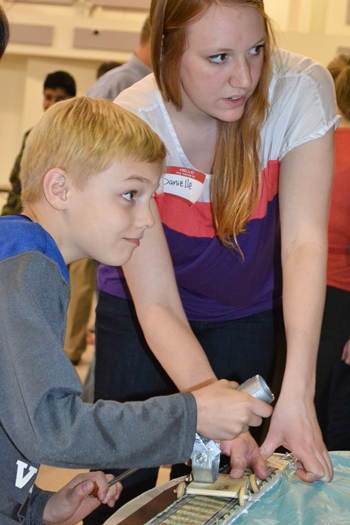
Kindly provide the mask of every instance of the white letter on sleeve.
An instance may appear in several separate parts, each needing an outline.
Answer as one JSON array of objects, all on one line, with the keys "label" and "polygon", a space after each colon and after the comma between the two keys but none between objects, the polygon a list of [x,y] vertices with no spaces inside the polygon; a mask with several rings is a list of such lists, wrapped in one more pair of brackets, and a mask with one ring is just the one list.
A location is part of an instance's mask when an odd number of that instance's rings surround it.
[{"label": "white letter on sleeve", "polygon": [[24,475],[24,468],[29,468],[27,464],[19,460],[17,462],[17,470],[15,486],[21,489],[25,486],[38,471],[38,469],[32,466],[30,466],[28,471],[26,475]]}]

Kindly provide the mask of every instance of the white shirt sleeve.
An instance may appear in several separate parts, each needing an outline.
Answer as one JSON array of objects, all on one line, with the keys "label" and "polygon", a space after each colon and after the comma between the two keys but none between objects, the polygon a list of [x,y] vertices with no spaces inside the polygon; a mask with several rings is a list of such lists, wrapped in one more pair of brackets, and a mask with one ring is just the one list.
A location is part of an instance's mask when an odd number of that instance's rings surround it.
[{"label": "white shirt sleeve", "polygon": [[337,123],[339,119],[336,113],[335,93],[333,80],[326,68],[311,59],[280,50],[281,64],[276,67],[270,90],[270,102],[271,106],[269,116],[262,133],[262,149],[263,159],[262,164],[266,165],[268,160],[281,160],[289,151],[302,144],[322,136],[333,126]]}]

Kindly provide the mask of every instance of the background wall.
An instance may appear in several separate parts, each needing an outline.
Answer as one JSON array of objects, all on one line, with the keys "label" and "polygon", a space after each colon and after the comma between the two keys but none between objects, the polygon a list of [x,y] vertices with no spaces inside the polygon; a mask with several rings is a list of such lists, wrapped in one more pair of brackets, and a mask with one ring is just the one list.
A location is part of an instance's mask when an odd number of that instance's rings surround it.
[{"label": "background wall", "polygon": [[[46,27],[53,33],[50,45],[27,44],[18,42],[18,31],[13,31],[17,41],[11,41],[0,64],[0,150],[1,154],[0,175],[0,184],[6,183],[13,163],[21,144],[23,133],[36,123],[42,113],[42,87],[45,76],[50,72],[60,69],[68,70],[77,80],[78,95],[83,95],[94,82],[97,67],[102,61],[113,60],[126,61],[137,42],[137,37],[146,16],[150,0],[50,0],[62,5],[47,5],[44,0],[39,0],[35,3],[31,0],[27,3],[13,2],[2,2],[2,6],[14,28],[37,25]],[[340,48],[350,50],[349,0],[265,0],[266,12],[275,20],[279,46],[311,57],[326,65],[337,53]],[[83,28],[88,30],[88,35],[96,35],[96,46],[91,48],[74,47],[74,30]],[[99,41],[110,31],[116,31],[115,48],[109,44],[104,49],[99,47]],[[114,8],[110,7],[101,7],[101,4],[114,4]],[[123,47],[123,35],[129,44]],[[109,35],[113,43],[113,33]]]},{"label": "background wall", "polygon": [[[138,42],[138,36],[147,14],[147,8],[135,9],[106,9],[99,7],[93,7],[92,3],[76,0],[73,6],[31,4],[10,2],[1,2],[11,24],[17,30],[12,32],[17,35],[18,23],[30,27],[37,25],[53,28],[51,45],[24,44],[11,41],[0,63],[0,184],[6,184],[15,158],[19,150],[24,132],[35,124],[42,114],[42,96],[43,82],[47,74],[59,69],[65,70],[73,75],[77,83],[77,95],[84,95],[95,80],[96,71],[101,62],[113,60],[125,62]],[[75,28],[84,28],[89,30],[89,34],[99,33],[96,38],[98,48],[100,38],[109,31],[116,31],[116,37],[125,36],[129,49],[89,49],[74,47],[74,32]],[[148,5],[148,0],[138,0],[133,3]],[[126,4],[131,5],[133,0],[125,0]]]}]

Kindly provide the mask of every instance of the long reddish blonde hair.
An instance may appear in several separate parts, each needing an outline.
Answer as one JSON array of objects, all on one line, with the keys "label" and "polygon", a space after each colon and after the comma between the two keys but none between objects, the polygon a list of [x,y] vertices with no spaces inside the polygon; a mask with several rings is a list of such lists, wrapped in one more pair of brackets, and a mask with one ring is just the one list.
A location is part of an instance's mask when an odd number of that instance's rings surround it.
[{"label": "long reddish blonde hair", "polygon": [[243,116],[239,121],[229,123],[218,120],[218,135],[216,149],[212,167],[211,196],[213,221],[216,232],[220,239],[225,245],[238,247],[237,235],[243,231],[258,201],[260,193],[260,163],[258,154],[260,147],[260,133],[268,113],[268,90],[272,72],[271,54],[276,44],[270,20],[265,12],[262,0],[152,0],[150,12],[151,22],[151,47],[152,65],[156,81],[164,100],[173,104],[177,110],[181,110],[182,106],[180,76],[180,67],[181,59],[186,47],[187,27],[207,9],[213,4],[254,7],[258,10],[265,22],[266,40],[264,51],[264,59],[261,77],[254,93],[247,102]]},{"label": "long reddish blonde hair", "polygon": [[332,75],[335,83],[335,88],[336,94],[337,104],[340,110],[347,120],[350,120],[350,55],[346,55],[342,54],[337,57],[328,65],[328,69]]}]

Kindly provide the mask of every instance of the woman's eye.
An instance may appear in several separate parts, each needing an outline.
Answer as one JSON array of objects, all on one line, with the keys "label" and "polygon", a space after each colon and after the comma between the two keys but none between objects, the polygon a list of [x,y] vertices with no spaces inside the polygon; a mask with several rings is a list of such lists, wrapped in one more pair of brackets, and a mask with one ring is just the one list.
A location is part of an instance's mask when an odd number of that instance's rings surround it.
[{"label": "woman's eye", "polygon": [[258,45],[254,47],[250,50],[250,53],[253,55],[259,55],[261,51],[265,46],[265,44],[262,44]]},{"label": "woman's eye", "polygon": [[134,198],[137,192],[135,191],[130,191],[123,193],[122,197],[123,196],[126,200],[130,201],[134,200]]},{"label": "woman's eye", "polygon": [[221,54],[217,55],[216,55],[209,57],[209,59],[211,62],[215,64],[219,64],[223,62],[226,58],[226,53]]}]

